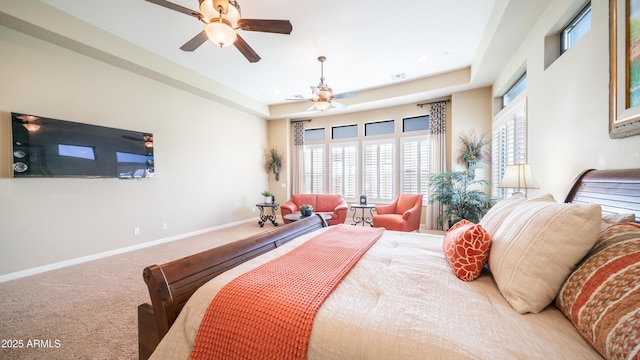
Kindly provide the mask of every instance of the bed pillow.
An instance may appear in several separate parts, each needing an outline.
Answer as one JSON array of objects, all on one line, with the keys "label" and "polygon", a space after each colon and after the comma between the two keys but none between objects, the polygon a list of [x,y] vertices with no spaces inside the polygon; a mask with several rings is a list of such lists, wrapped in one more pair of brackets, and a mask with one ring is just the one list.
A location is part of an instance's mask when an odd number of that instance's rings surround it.
[{"label": "bed pillow", "polygon": [[470,281],[474,280],[480,276],[484,265],[488,257],[491,244],[491,238],[487,231],[479,224],[475,224],[467,220],[461,220],[452,227],[445,235],[443,242],[443,252],[451,267],[455,275],[460,279],[464,281]]},{"label": "bed pillow", "polygon": [[521,205],[527,199],[521,194],[516,194],[498,202],[480,219],[479,224],[491,235],[495,234],[496,231],[509,214],[513,211],[513,209]]},{"label": "bed pillow", "polygon": [[526,201],[512,211],[492,236],[492,245],[488,263],[500,292],[518,313],[538,313],[552,302],[566,279],[578,263],[587,253],[596,241],[600,230],[601,210],[600,205],[588,204],[573,204],[557,203],[546,195]]},{"label": "bed pillow", "polygon": [[640,271],[640,224],[632,223],[619,223],[610,226],[601,233],[596,244],[584,260],[569,277],[562,287],[556,300],[556,305],[573,323],[583,337],[588,340],[601,355],[608,359],[632,359],[640,356],[640,289],[638,278]]}]

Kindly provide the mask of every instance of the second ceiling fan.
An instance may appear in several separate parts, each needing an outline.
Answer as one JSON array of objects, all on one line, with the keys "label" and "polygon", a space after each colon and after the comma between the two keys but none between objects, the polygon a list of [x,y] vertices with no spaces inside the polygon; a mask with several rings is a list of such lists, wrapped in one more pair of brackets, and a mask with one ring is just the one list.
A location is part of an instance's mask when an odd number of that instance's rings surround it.
[{"label": "second ceiling fan", "polygon": [[[325,82],[323,68],[323,64],[328,59],[324,56],[320,56],[316,59],[321,63],[321,77],[318,86],[311,86],[312,93],[312,97],[305,100],[311,100],[314,104],[306,111],[317,110],[324,111],[331,107],[344,109],[348,106],[333,100],[354,97],[358,94],[355,92],[351,92],[334,95],[331,88]],[[305,99],[302,95],[297,95],[286,100],[301,100]]]},{"label": "second ceiling fan", "polygon": [[224,47],[232,44],[251,62],[258,62],[261,58],[243,39],[236,30],[286,34],[291,34],[292,26],[289,20],[241,19],[240,5],[234,0],[199,0],[200,6],[200,12],[195,11],[165,0],[145,0],[158,5],[195,17],[206,24],[205,29],[179,48],[184,51],[193,51],[209,39],[217,45]]}]

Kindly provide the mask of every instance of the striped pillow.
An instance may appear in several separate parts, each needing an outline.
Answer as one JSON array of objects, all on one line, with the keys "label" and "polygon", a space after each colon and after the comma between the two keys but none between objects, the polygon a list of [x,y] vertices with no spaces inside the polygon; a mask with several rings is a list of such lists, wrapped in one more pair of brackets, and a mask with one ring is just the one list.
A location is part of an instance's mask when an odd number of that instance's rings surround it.
[{"label": "striped pillow", "polygon": [[607,359],[636,359],[640,357],[640,279],[640,224],[632,223],[619,223],[610,226],[601,233],[595,245],[584,260],[569,277],[561,289],[556,300],[556,305],[573,323],[581,334],[586,339]]}]

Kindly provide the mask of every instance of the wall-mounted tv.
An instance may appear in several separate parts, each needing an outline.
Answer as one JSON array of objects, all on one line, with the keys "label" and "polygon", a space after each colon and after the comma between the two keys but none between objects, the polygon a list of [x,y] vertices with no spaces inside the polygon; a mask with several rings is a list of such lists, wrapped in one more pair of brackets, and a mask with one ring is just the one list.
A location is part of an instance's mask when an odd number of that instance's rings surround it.
[{"label": "wall-mounted tv", "polygon": [[12,112],[13,170],[14,177],[99,177],[136,178],[154,177],[155,171],[153,148],[153,137],[151,133],[133,131],[80,123]]}]

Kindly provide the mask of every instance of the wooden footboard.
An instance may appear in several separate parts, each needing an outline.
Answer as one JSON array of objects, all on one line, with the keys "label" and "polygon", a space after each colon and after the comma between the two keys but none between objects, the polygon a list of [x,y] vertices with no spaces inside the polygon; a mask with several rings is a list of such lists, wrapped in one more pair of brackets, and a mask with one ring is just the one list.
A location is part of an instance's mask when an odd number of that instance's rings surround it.
[{"label": "wooden footboard", "polygon": [[167,332],[190,297],[200,286],[216,276],[248,260],[278,247],[294,239],[299,236],[319,229],[328,225],[322,216],[316,215],[270,231],[195,254],[184,258],[160,265],[153,265],[144,269],[143,276],[149,291],[151,302],[139,305],[138,312],[139,354],[140,359],[147,359]]}]

